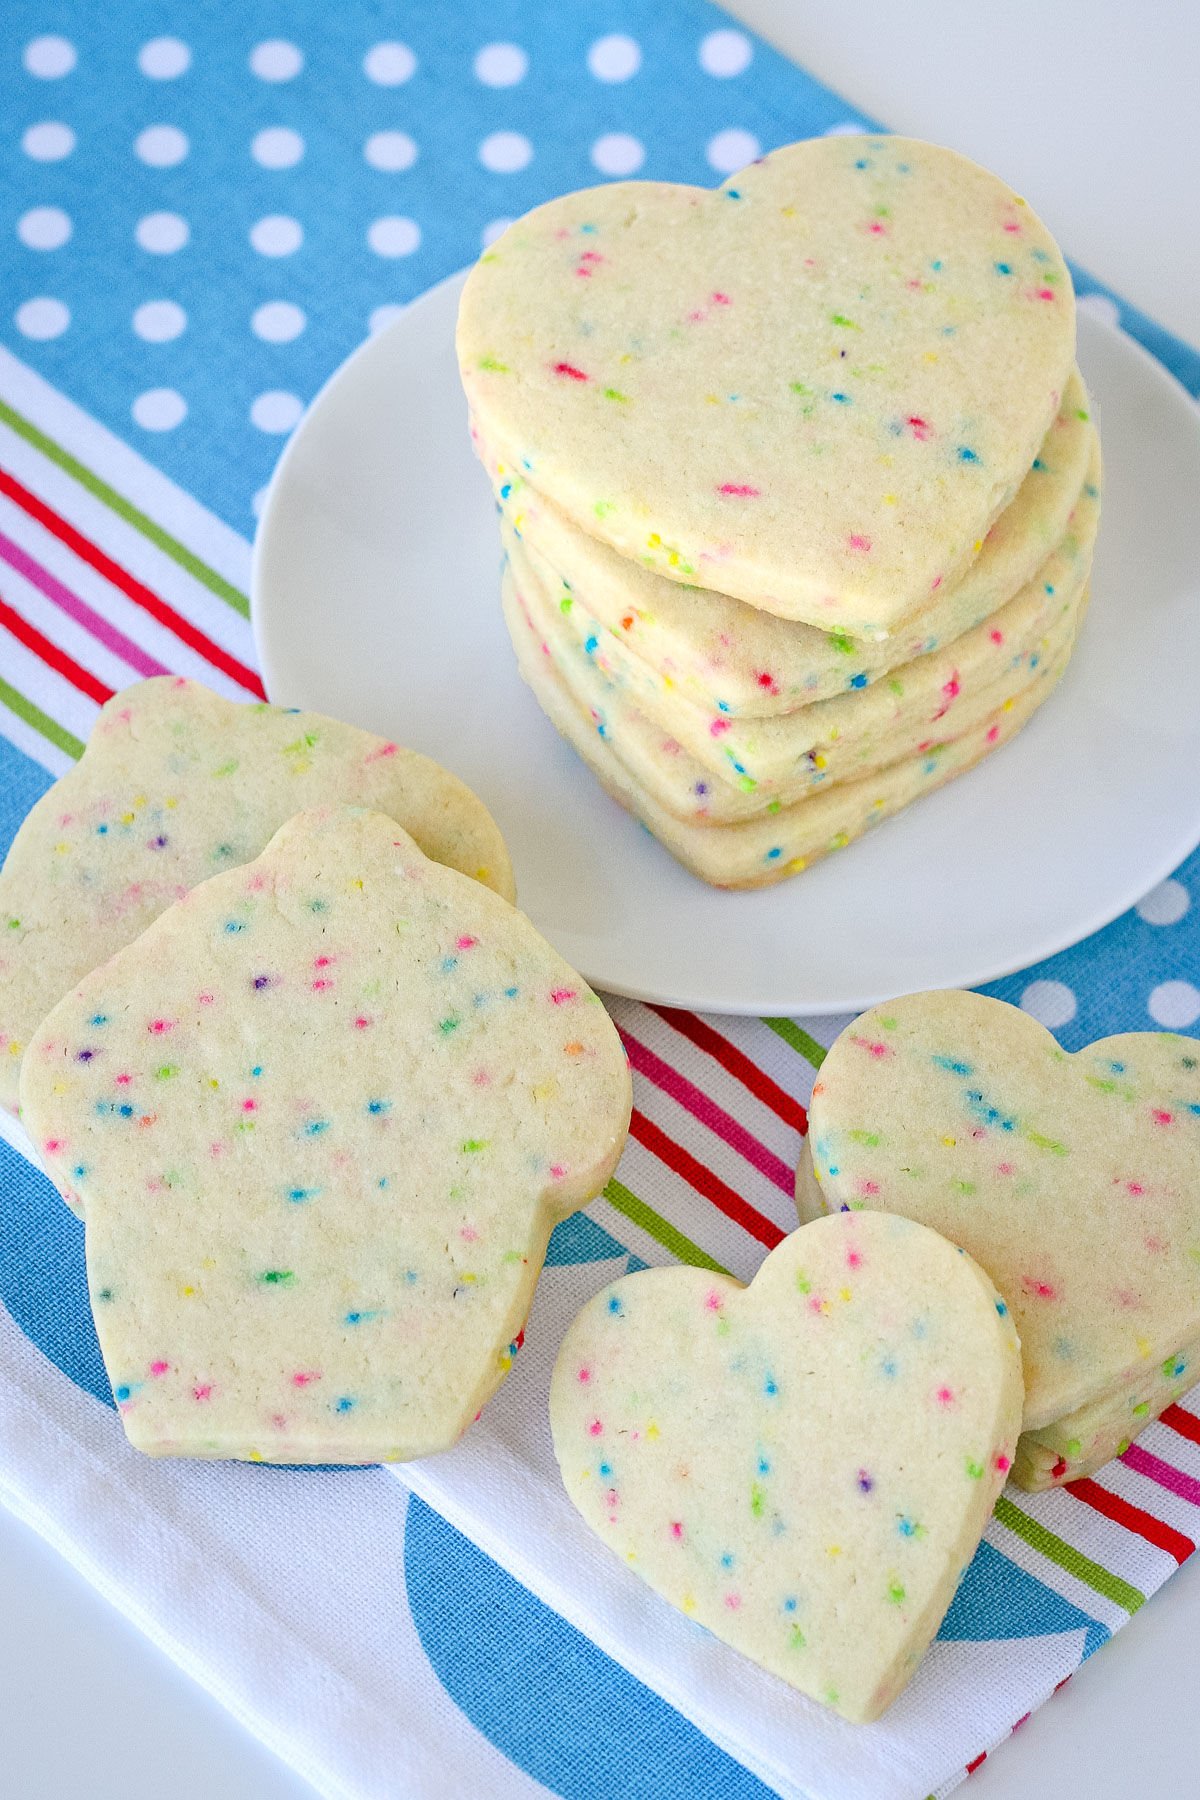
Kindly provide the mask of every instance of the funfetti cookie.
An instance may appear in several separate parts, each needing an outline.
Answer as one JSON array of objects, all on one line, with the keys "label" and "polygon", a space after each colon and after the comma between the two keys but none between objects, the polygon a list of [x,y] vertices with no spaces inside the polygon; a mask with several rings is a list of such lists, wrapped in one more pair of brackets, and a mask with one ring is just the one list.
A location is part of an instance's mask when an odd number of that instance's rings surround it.
[{"label": "funfetti cookie", "polygon": [[774,1674],[853,1721],[873,1720],[898,1695],[934,1634],[977,1545],[1010,1466],[1021,1412],[1021,1356],[1008,1308],[978,1266],[933,1232],[888,1215],[850,1214],[822,1220],[793,1233],[766,1259],[750,1286],[692,1268],[657,1269],[620,1279],[585,1306],[565,1337],[553,1375],[549,1413],[566,1492],[596,1534],[661,1596]]},{"label": "funfetti cookie", "polygon": [[566,592],[640,660],[665,695],[677,695],[712,714],[730,718],[775,716],[836,695],[861,691],[891,669],[947,644],[988,616],[1028,582],[1067,531],[1070,516],[1085,491],[1088,463],[1097,441],[1085,388],[1074,370],[1058,414],[1013,502],[996,520],[963,578],[938,592],[913,620],[884,641],[868,641],[785,620],[707,589],[669,581],[577,528],[533,487],[520,464],[497,459],[477,432],[476,446],[491,478],[504,519],[555,571]]},{"label": "funfetti cookie", "polygon": [[522,607],[509,572],[502,582],[505,619],[523,677],[553,726],[589,767],[610,796],[638,819],[686,869],[714,886],[732,888],[764,886],[798,874],[824,856],[839,851],[913,801],[969,770],[976,762],[1012,739],[1055,688],[1067,665],[1069,647],[1040,663],[1031,681],[1026,671],[1017,671],[1014,691],[996,693],[996,711],[961,736],[929,745],[926,751],[853,781],[842,782],[777,811],[723,825],[680,819],[650,792],[661,763],[662,734],[627,715],[619,743],[606,715],[578,699],[554,664],[542,635]]},{"label": "funfetti cookie", "polygon": [[[825,1058],[810,1106],[809,1165],[802,1163],[797,1195],[802,1216],[842,1207],[895,1211],[932,1226],[960,1244],[986,1268],[1014,1312],[1025,1356],[1025,1466],[1040,1466],[1056,1480],[1091,1471],[1169,1403],[1200,1339],[1200,1045],[1166,1032],[1110,1037],[1069,1056],[1043,1027],[1014,1007],[971,992],[918,994],[872,1009],[844,1031]],[[1126,1415],[1114,1434],[1110,1406]]]},{"label": "funfetti cookie", "polygon": [[1074,359],[1074,304],[1069,275],[1054,241],[1026,203],[995,177],[951,152],[909,139],[829,137],[793,145],[764,158],[714,191],[652,183],[619,183],[554,200],[517,221],[485,252],[463,291],[456,344],[466,394],[486,441],[586,532],[671,579],[716,589],[781,616],[868,637],[891,631],[964,573],[994,520],[1017,493],[1058,410]]},{"label": "funfetti cookie", "polygon": [[265,705],[233,705],[196,682],[161,676],[116,694],[100,712],[82,760],[48,791],[23,821],[0,875],[0,1105],[15,1109],[21,1053],[38,1023],[83,974],[131,941],[168,906],[200,881],[256,857],[285,819],[307,807],[339,803],[373,807],[393,817],[430,856],[513,898],[512,868],[502,837],[487,810],[466,785],[431,759],[324,716]]},{"label": "funfetti cookie", "polygon": [[[865,691],[840,695],[782,717],[736,720],[708,714],[640,679],[643,667],[612,634],[595,625],[507,525],[501,529],[505,548],[518,586],[568,683],[615,714],[632,706],[662,731],[665,746],[661,769],[663,803],[681,816],[746,817],[775,803],[787,805],[821,787],[912,755],[924,744],[963,734],[989,709],[988,692],[998,681],[1013,680],[1022,668],[1033,669],[1074,633],[1088,584],[1099,506],[1089,499],[1077,507],[1078,523],[1029,584],[993,615],[949,645],[903,665]],[[698,782],[689,772],[702,764]]]},{"label": "funfetti cookie", "polygon": [[522,915],[482,885],[427,859],[389,817],[337,808],[290,819],[255,861],[203,883],[61,1002],[36,1034],[25,1059],[21,1095],[27,1126],[63,1196],[86,1207],[89,1288],[105,1364],[130,1442],[148,1453],[290,1462],[407,1459],[452,1444],[511,1367],[552,1226],[599,1191],[617,1163],[627,1129],[631,1090],[624,1051],[603,1006]]}]

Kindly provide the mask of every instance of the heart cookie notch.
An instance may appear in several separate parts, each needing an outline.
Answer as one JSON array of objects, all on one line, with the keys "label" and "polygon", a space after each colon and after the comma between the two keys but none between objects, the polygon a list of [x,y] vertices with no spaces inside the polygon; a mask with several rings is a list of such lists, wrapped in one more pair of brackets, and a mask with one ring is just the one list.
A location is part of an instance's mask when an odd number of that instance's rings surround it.
[{"label": "heart cookie notch", "polygon": [[657,1592],[763,1667],[854,1721],[875,1719],[906,1684],[947,1609],[1011,1464],[1023,1400],[1020,1353],[1010,1314],[989,1280],[969,1258],[927,1228],[882,1214],[854,1213],[824,1219],[796,1231],[769,1255],[750,1286],[696,1269],[657,1269],[623,1278],[594,1298],[571,1325],[556,1363],[550,1401],[554,1446],[568,1494],[592,1529]]},{"label": "heart cookie notch", "polygon": [[791,144],[766,156],[715,190],[631,181],[563,196],[519,219],[485,252],[463,290],[456,343],[463,384],[482,439],[585,532],[668,579],[718,591],[780,616],[867,638],[887,635],[908,615],[949,589],[978,553],[990,525],[1017,493],[1055,416],[1073,364],[1075,319],[1070,277],[1053,238],[1021,198],[994,176],[952,152],[906,138],[832,137]]},{"label": "heart cookie notch", "polygon": [[55,1182],[85,1210],[89,1289],[106,1366],[130,1442],[150,1454],[346,1463],[408,1459],[452,1444],[511,1367],[552,1226],[598,1192],[617,1163],[627,1130],[631,1088],[624,1051],[603,1006],[517,910],[477,882],[427,859],[389,817],[343,809],[292,818],[256,860],[200,885],[56,1007],[33,1038],[21,1079],[25,1117]]},{"label": "heart cookie notch", "polygon": [[1200,1045],[1166,1032],[1110,1037],[1069,1055],[1042,1026],[1014,1006],[966,991],[910,995],[873,1008],[850,1025],[828,1051],[812,1093],[809,1134],[798,1177],[797,1200],[802,1219],[843,1208],[883,1210],[921,1221],[960,1245],[986,1269],[1013,1311],[1023,1350],[1026,1396],[1019,1480],[1035,1487],[1089,1473],[1108,1459],[1194,1380],[1200,1318]]}]

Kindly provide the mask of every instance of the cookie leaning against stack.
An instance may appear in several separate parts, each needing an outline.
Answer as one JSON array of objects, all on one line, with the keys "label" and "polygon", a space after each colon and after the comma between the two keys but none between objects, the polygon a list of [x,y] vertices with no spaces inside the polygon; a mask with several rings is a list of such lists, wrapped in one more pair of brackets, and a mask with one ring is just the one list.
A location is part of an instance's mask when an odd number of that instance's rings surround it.
[{"label": "cookie leaning against stack", "polygon": [[[949,152],[902,139],[824,139],[776,152],[714,192],[629,182],[558,199],[509,227],[470,276],[459,313],[458,352],[477,448],[497,491],[511,571],[505,608],[523,672],[544,708],[617,797],[696,872],[721,885],[756,885],[797,871],[1005,740],[1048,694],[1065,666],[1084,607],[1098,510],[1099,450],[1074,356],[1074,299],[1060,253],[1031,210],[997,179]],[[824,794],[878,772],[881,791],[835,803]],[[819,797],[835,824],[799,815]],[[1009,609],[1023,599],[1016,639]]]}]

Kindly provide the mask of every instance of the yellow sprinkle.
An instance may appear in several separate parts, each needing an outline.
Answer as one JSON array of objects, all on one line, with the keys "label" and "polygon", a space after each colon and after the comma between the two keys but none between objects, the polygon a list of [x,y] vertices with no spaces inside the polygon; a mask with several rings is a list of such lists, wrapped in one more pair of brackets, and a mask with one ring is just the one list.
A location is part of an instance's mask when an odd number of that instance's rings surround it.
[{"label": "yellow sprinkle", "polygon": [[631,1564],[635,1563],[637,1559],[636,1551],[630,1550],[626,1552],[626,1561]]},{"label": "yellow sprinkle", "polygon": [[70,1084],[60,1081],[53,1083],[52,1092],[57,1096],[63,1095],[70,1091]]},{"label": "yellow sprinkle", "polygon": [[218,1078],[209,1078],[209,1084],[211,1089],[215,1090],[219,1089],[220,1084]]},{"label": "yellow sprinkle", "polygon": [[191,1285],[184,1285],[179,1288],[179,1296],[185,1298],[194,1297],[196,1293],[195,1287]]},{"label": "yellow sprinkle", "polygon": [[842,1555],[842,1547],[838,1544],[831,1544],[826,1547],[826,1554],[832,1557],[836,1557]]},{"label": "yellow sprinkle", "polygon": [[476,870],[475,879],[481,882],[485,882],[490,874],[490,870],[487,866],[482,866]]},{"label": "yellow sprinkle", "polygon": [[929,363],[936,363],[938,359],[938,354],[933,351],[928,351],[924,353],[924,360]]},{"label": "yellow sprinkle", "polygon": [[787,866],[788,873],[798,873],[803,871],[807,865],[806,859],[802,857],[798,857],[792,859]]},{"label": "yellow sprinkle", "polygon": [[130,826],[134,821],[134,815],[131,811],[121,815],[120,823]]},{"label": "yellow sprinkle", "polygon": [[646,1427],[644,1435],[648,1441],[656,1441],[660,1436],[660,1430],[656,1423],[652,1421]]},{"label": "yellow sprinkle", "polygon": [[525,523],[526,515],[522,512],[515,515],[513,521],[514,527],[519,533],[523,528]]},{"label": "yellow sprinkle", "polygon": [[1014,703],[1014,699],[1010,697],[1003,704],[1002,710],[1006,712],[1012,709]]},{"label": "yellow sprinkle", "polygon": [[893,493],[883,495],[884,504],[891,506],[898,504],[898,497]]},{"label": "yellow sprinkle", "polygon": [[982,538],[974,541],[973,550],[977,555],[982,548],[983,542]]},{"label": "yellow sprinkle", "polygon": [[1151,1353],[1151,1345],[1149,1340],[1144,1337],[1140,1336],[1136,1340],[1136,1347],[1139,1356],[1143,1358],[1149,1357]]},{"label": "yellow sprinkle", "polygon": [[693,1594],[689,1592],[683,1595],[681,1603],[683,1610],[689,1615],[695,1611],[697,1603]]},{"label": "yellow sprinkle", "polygon": [[538,1101],[550,1100],[554,1098],[558,1090],[558,1084],[554,1077],[550,1077],[545,1081],[534,1086],[531,1091],[533,1098]]},{"label": "yellow sprinkle", "polygon": [[55,845],[55,853],[61,855],[69,853],[71,846],[67,841],[61,841]]},{"label": "yellow sprinkle", "polygon": [[782,216],[790,218],[795,216],[796,210],[795,205],[788,205],[781,208]]},{"label": "yellow sprinkle", "polygon": [[14,1040],[9,1042],[8,1049],[8,1053],[12,1056],[18,1056],[22,1054],[24,1046],[20,1043]]},{"label": "yellow sprinkle", "polygon": [[847,1286],[843,1286],[839,1291],[839,1298],[845,1303],[851,1302],[852,1294],[852,1290]]},{"label": "yellow sprinkle", "polygon": [[178,804],[178,801],[176,797],[168,797],[164,803],[166,808],[172,810],[176,808]]},{"label": "yellow sprinkle", "polygon": [[814,766],[819,770],[825,769],[827,765],[827,759],[818,753],[814,758]]},{"label": "yellow sprinkle", "polygon": [[944,1136],[942,1139],[943,1144],[949,1147],[956,1147],[956,1138],[952,1136]]},{"label": "yellow sprinkle", "polygon": [[831,848],[836,850],[846,847],[850,840],[849,835],[844,831],[838,833],[833,839],[831,843]]},{"label": "yellow sprinkle", "polygon": [[705,402],[711,405],[715,405],[719,404],[719,398],[714,394],[705,394]]},{"label": "yellow sprinkle", "polygon": [[264,1460],[262,1455],[256,1450],[249,1451],[248,1460],[253,1463],[260,1463]]}]

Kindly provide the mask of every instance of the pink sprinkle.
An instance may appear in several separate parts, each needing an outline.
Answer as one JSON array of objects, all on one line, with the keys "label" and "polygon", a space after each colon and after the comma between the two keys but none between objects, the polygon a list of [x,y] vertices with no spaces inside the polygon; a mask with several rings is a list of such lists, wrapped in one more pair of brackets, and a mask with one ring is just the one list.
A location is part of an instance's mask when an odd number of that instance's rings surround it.
[{"label": "pink sprinkle", "polygon": [[928,422],[919,416],[913,415],[908,417],[907,423],[914,437],[921,442],[927,441],[932,434],[932,427]]},{"label": "pink sprinkle", "polygon": [[710,724],[710,735],[717,737],[721,736],[731,728],[731,720],[719,717],[712,720]]},{"label": "pink sprinkle", "polygon": [[993,744],[997,739],[999,735],[999,726],[993,725],[986,734],[986,741]]},{"label": "pink sprinkle", "polygon": [[368,764],[377,760],[389,758],[396,755],[399,747],[393,742],[388,742],[368,754],[364,761]]},{"label": "pink sprinkle", "polygon": [[870,1196],[878,1195],[880,1191],[879,1183],[870,1179],[862,1179],[859,1184],[859,1190],[863,1195]]},{"label": "pink sprinkle", "polygon": [[737,1593],[729,1593],[724,1596],[724,1604],[731,1610],[735,1611],[739,1609],[742,1603],[742,1597]]},{"label": "pink sprinkle", "polygon": [[[851,1269],[857,1269],[862,1266],[863,1257],[860,1251],[852,1247],[847,1253],[846,1260],[847,1267]],[[864,1191],[878,1192],[878,1184],[872,1183],[864,1185]]]},{"label": "pink sprinkle", "polygon": [[1036,290],[1036,298],[1043,301],[1053,301],[1056,297],[1054,291],[1047,287]]},{"label": "pink sprinkle", "polygon": [[715,1311],[720,1311],[722,1304],[722,1298],[716,1290],[709,1290],[705,1297],[704,1303],[706,1310]]},{"label": "pink sprinkle", "polygon": [[356,1029],[367,1029],[372,1025],[373,1021],[370,1017],[364,1015],[360,1015],[355,1018],[354,1024]]},{"label": "pink sprinkle", "polygon": [[989,634],[991,642],[997,645],[1003,644],[1004,639],[1003,633],[998,629],[993,629]]},{"label": "pink sprinkle", "polygon": [[954,1396],[953,1392],[949,1387],[943,1386],[937,1390],[936,1398],[941,1406],[948,1407],[954,1404]]},{"label": "pink sprinkle", "polygon": [[995,1465],[998,1471],[1005,1474],[1011,1466],[1011,1459],[1005,1453],[999,1453],[995,1459]]},{"label": "pink sprinkle", "polygon": [[553,1004],[560,1005],[575,999],[577,995],[577,990],[566,988],[558,988],[551,991],[550,997]]},{"label": "pink sprinkle", "polygon": [[242,1109],[244,1113],[252,1113],[256,1111],[258,1103],[252,1098],[247,1098],[242,1103]]},{"label": "pink sprinkle", "polygon": [[207,1006],[214,1004],[215,996],[210,992],[201,992],[198,996],[198,1004]]},{"label": "pink sprinkle", "polygon": [[295,1373],[292,1378],[293,1385],[299,1388],[303,1388],[321,1379],[321,1373],[317,1371],[305,1371]]},{"label": "pink sprinkle", "polygon": [[732,497],[760,497],[760,490],[751,485],[730,483],[723,483],[717,487],[716,491],[723,496]]},{"label": "pink sprinkle", "polygon": [[565,361],[561,361],[552,365],[552,369],[555,374],[582,383],[588,383],[591,378],[583,371]]},{"label": "pink sprinkle", "polygon": [[873,235],[886,235],[888,231],[888,227],[880,220],[873,220],[869,222],[867,229],[869,233]]},{"label": "pink sprinkle", "polygon": [[580,1384],[588,1384],[591,1380],[591,1370],[585,1366],[579,1369],[577,1373],[577,1379]]},{"label": "pink sprinkle", "polygon": [[1018,234],[1021,230],[1021,226],[1019,222],[1010,220],[1004,222],[1003,227],[1004,231],[1011,234]]},{"label": "pink sprinkle", "polygon": [[119,1073],[115,1078],[117,1085],[127,1085],[131,1084],[133,1077],[128,1073]]},{"label": "pink sprinkle", "polygon": [[64,1148],[64,1141],[56,1138],[46,1139],[44,1146],[47,1153],[52,1154],[56,1154]]},{"label": "pink sprinkle", "polygon": [[168,1361],[162,1360],[156,1360],[149,1365],[149,1373],[154,1377],[160,1377],[169,1371],[170,1365]]},{"label": "pink sprinkle", "polygon": [[550,1174],[552,1178],[557,1181],[564,1179],[567,1173],[565,1166],[558,1164],[554,1164],[550,1166]]},{"label": "pink sprinkle", "polygon": [[1173,1114],[1167,1111],[1159,1109],[1155,1109],[1152,1114],[1153,1121],[1158,1125],[1171,1125],[1174,1121]]},{"label": "pink sprinkle", "polygon": [[850,549],[868,554],[872,549],[871,539],[867,536],[860,534],[850,534],[847,541]]},{"label": "pink sprinkle", "polygon": [[474,947],[478,944],[478,939],[468,934],[460,936],[456,939],[456,948],[460,950],[465,950]]},{"label": "pink sprinkle", "polygon": [[693,323],[703,322],[707,316],[704,310],[695,310],[688,314],[688,322]]},{"label": "pink sprinkle", "polygon": [[223,1155],[225,1151],[225,1146],[218,1142],[210,1143],[210,1157],[216,1159]]},{"label": "pink sprinkle", "polygon": [[1030,1276],[1023,1276],[1022,1285],[1025,1291],[1043,1299],[1054,1300],[1060,1297],[1052,1284],[1036,1279]]},{"label": "pink sprinkle", "polygon": [[335,959],[328,955],[322,955],[315,959],[313,966],[318,969],[328,967],[333,963]]},{"label": "pink sprinkle", "polygon": [[175,1022],[159,1018],[152,1021],[148,1024],[148,1029],[152,1034],[159,1035],[167,1032],[173,1028]]},{"label": "pink sprinkle", "polygon": [[1129,1193],[1134,1196],[1142,1196],[1145,1191],[1143,1185],[1132,1181],[1127,1183],[1127,1188]]},{"label": "pink sprinkle", "polygon": [[460,1228],[460,1236],[464,1242],[473,1242],[477,1241],[479,1235],[477,1229],[468,1223]]},{"label": "pink sprinkle", "polygon": [[731,298],[726,293],[719,291],[714,291],[711,297],[714,304],[724,306],[728,306],[732,304]]},{"label": "pink sprinkle", "polygon": [[1005,1161],[997,1164],[997,1173],[1006,1176],[1011,1176],[1014,1172],[1014,1165],[1010,1162]]},{"label": "pink sprinkle", "polygon": [[597,1418],[591,1421],[588,1427],[589,1436],[596,1437],[602,1435],[604,1427],[601,1420]]},{"label": "pink sprinkle", "polygon": [[323,992],[332,988],[334,984],[329,978],[316,978],[311,985],[312,991],[317,992]]},{"label": "pink sprinkle", "polygon": [[284,1430],[287,1426],[287,1419],[285,1415],[277,1413],[272,1415],[271,1422],[274,1427],[278,1430]]},{"label": "pink sprinkle", "polygon": [[684,1530],[683,1525],[681,1521],[670,1521],[670,1527],[671,1535],[677,1541],[682,1539]]},{"label": "pink sprinkle", "polygon": [[480,1069],[476,1071],[472,1078],[474,1086],[488,1086],[491,1082],[491,1077],[489,1071]]},{"label": "pink sprinkle", "polygon": [[196,1385],[193,1389],[193,1397],[196,1402],[203,1402],[209,1400],[213,1392],[213,1384]]},{"label": "pink sprinkle", "polygon": [[943,576],[939,573],[934,579],[931,584],[931,592],[936,592],[943,580]]},{"label": "pink sprinkle", "polygon": [[850,1041],[868,1052],[874,1059],[879,1060],[886,1058],[892,1053],[889,1047],[881,1041],[873,1041],[856,1034],[854,1034]]}]

